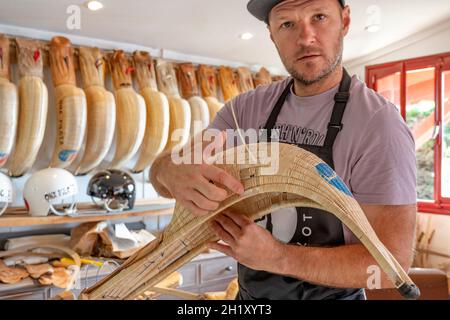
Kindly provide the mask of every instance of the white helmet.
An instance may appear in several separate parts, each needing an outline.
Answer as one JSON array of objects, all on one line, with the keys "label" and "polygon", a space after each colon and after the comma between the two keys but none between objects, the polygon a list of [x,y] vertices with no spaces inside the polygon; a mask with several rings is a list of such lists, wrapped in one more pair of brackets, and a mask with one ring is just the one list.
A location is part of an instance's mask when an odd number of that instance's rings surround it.
[{"label": "white helmet", "polygon": [[12,203],[13,199],[13,188],[12,183],[9,177],[1,173],[0,174],[0,216],[5,212],[7,208],[9,203]]},{"label": "white helmet", "polygon": [[[57,215],[70,215],[75,214],[76,210],[73,197],[78,193],[78,187],[74,176],[69,171],[58,168],[49,168],[47,169],[41,170],[31,175],[24,187],[23,195],[29,214],[33,216],[47,216],[50,211]],[[68,197],[72,197],[72,202],[69,208],[65,209],[64,212],[60,212],[55,209],[53,205],[60,202]]]}]

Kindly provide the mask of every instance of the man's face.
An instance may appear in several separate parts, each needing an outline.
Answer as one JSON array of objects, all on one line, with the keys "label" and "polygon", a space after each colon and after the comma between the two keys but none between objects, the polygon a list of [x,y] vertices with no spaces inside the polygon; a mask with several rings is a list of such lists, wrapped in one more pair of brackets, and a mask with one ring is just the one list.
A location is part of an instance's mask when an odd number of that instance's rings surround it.
[{"label": "man's face", "polygon": [[271,37],[276,46],[282,61],[289,73],[296,79],[305,85],[311,85],[330,75],[342,61],[343,39],[347,33],[350,22],[349,13],[349,8],[342,9],[337,0],[285,0],[272,9],[269,16],[269,26]]}]

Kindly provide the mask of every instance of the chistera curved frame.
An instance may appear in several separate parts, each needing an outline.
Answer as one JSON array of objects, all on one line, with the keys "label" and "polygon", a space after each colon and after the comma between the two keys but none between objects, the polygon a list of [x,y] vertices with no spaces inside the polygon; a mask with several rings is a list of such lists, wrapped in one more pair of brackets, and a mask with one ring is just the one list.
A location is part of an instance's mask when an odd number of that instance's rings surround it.
[{"label": "chistera curved frame", "polygon": [[160,236],[127,260],[122,266],[109,276],[83,292],[82,299],[134,299],[181,267],[204,250],[208,242],[219,240],[210,229],[208,222],[226,209],[249,217],[256,220],[277,209],[300,206],[322,209],[334,215],[346,225],[367,249],[401,294],[408,299],[417,299],[420,293],[418,289],[398,262],[378,238],[358,203],[340,177],[325,163],[315,155],[295,146],[278,143],[257,143],[230,148],[215,156],[215,165],[225,170],[242,182],[246,191],[240,195],[232,194],[220,204],[218,209],[204,216],[196,217],[178,203],[176,204],[172,221]]}]

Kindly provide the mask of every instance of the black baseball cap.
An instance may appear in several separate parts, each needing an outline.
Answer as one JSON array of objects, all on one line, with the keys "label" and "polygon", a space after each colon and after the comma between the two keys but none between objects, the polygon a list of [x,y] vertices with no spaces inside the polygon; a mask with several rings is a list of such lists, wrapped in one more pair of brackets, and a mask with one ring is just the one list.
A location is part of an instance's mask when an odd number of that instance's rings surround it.
[{"label": "black baseball cap", "polygon": [[[267,23],[268,23],[268,17],[270,12],[275,6],[283,1],[284,0],[250,0],[247,5],[247,8],[250,13],[258,19]],[[346,6],[345,5],[345,0],[338,0],[342,7]]]}]

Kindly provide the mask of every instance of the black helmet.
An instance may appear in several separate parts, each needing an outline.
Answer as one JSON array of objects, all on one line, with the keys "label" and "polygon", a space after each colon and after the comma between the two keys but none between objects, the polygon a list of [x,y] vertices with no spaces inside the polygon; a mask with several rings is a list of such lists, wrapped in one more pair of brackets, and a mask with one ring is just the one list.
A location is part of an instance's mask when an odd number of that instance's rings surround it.
[{"label": "black helmet", "polygon": [[[110,169],[97,173],[90,179],[87,190],[87,194],[91,196],[95,202],[94,198],[100,198],[103,202],[103,206],[109,211],[119,211],[125,208],[129,209],[133,209],[136,196],[136,187],[134,179],[127,173],[120,170]],[[119,209],[110,209],[109,204],[114,202],[119,205]]]}]

